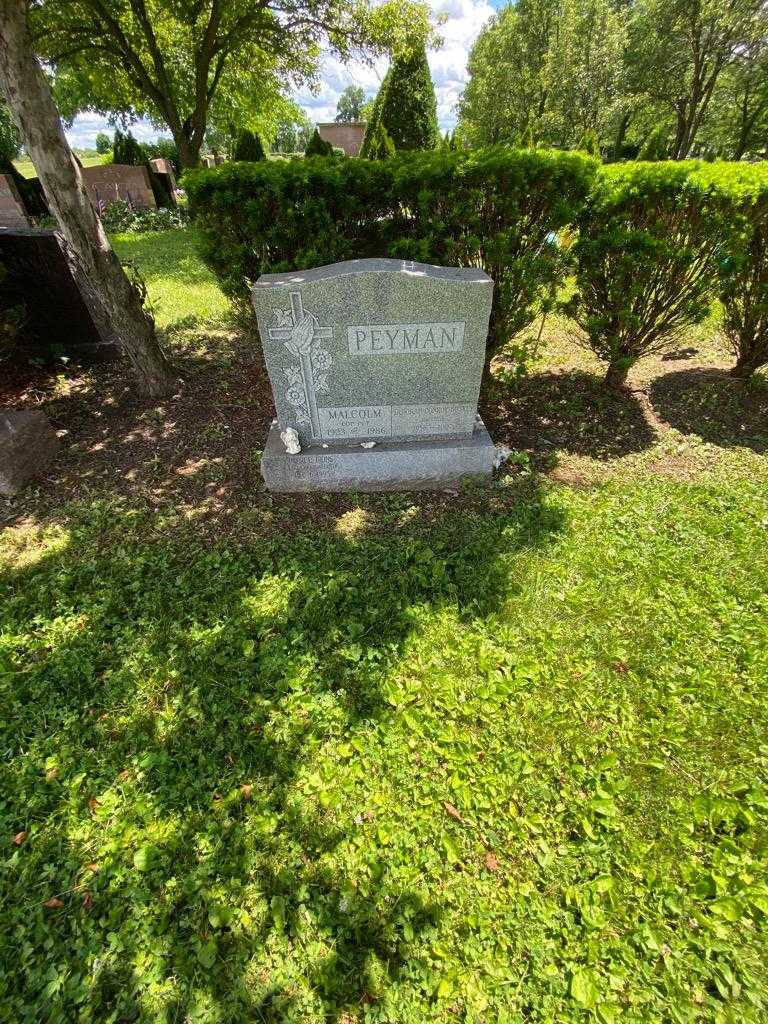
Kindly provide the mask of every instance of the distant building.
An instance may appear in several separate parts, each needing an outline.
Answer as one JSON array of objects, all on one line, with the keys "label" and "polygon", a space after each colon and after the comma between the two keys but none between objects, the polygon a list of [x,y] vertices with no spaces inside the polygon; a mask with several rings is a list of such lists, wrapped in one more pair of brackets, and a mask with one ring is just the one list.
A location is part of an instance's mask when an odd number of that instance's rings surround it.
[{"label": "distant building", "polygon": [[319,124],[317,126],[320,137],[335,147],[343,149],[347,156],[357,156],[361,148],[366,128],[366,122],[339,123],[335,122]]}]

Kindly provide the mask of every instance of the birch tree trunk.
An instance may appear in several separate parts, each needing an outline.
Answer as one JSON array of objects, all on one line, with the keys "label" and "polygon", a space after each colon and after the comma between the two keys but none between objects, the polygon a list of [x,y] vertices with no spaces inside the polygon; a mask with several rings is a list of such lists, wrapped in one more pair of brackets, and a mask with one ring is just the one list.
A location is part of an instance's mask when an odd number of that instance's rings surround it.
[{"label": "birch tree trunk", "polygon": [[143,308],[138,291],[127,277],[110,245],[99,219],[92,206],[79,169],[67,142],[49,85],[33,51],[27,27],[28,0],[0,0],[0,89],[19,128],[26,149],[40,178],[48,203],[68,246],[104,313],[102,320],[108,322],[133,367],[141,393],[153,397],[167,394],[173,386],[172,370],[157,341],[153,320]]}]

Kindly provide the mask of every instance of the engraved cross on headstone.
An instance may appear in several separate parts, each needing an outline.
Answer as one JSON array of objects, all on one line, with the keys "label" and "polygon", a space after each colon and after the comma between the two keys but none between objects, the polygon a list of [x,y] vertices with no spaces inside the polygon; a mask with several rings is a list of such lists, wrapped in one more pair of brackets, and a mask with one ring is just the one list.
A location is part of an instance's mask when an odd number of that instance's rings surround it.
[{"label": "engraved cross on headstone", "polygon": [[[311,431],[313,438],[321,438],[321,433],[313,372],[310,346],[309,351],[299,351],[299,357],[302,376],[311,423]],[[269,328],[269,335],[272,340],[282,341],[286,343],[292,341],[296,329],[304,320],[307,314],[303,306],[301,294],[297,292],[290,292],[292,326],[288,327]],[[333,335],[333,329],[329,327],[318,327],[313,315],[313,325],[312,344],[317,340],[330,340]]]}]

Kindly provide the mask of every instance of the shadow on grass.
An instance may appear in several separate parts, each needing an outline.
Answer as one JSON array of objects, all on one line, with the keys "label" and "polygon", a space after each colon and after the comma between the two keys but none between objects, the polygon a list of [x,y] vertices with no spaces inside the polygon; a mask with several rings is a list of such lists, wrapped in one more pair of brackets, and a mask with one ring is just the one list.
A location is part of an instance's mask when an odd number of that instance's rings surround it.
[{"label": "shadow on grass", "polygon": [[[6,946],[4,967],[17,1017],[88,1014],[95,1019],[343,1021],[395,985],[409,965],[413,940],[430,935],[442,912],[414,881],[413,852],[383,838],[365,803],[376,745],[404,726],[386,692],[408,645],[444,611],[467,623],[494,613],[521,585],[514,568],[518,553],[547,545],[566,525],[531,480],[506,509],[488,508],[485,516],[449,509],[434,520],[369,513],[368,529],[350,537],[327,527],[247,548],[201,548],[193,539],[141,541],[142,531],[102,507],[73,525],[70,545],[30,566],[0,576],[10,640],[1,675],[6,756],[5,834],[31,833],[10,864],[5,912],[16,952]],[[358,803],[353,805],[335,776],[360,776]],[[41,906],[55,892],[63,901],[57,910]],[[362,843],[366,856],[349,862]]]},{"label": "shadow on grass", "polygon": [[768,379],[759,373],[749,382],[739,381],[721,370],[699,368],[674,372],[655,379],[650,389],[650,400],[657,414],[677,430],[686,434],[694,434],[711,443],[724,447],[744,447],[759,453],[768,452]]},{"label": "shadow on grass", "polygon": [[549,469],[556,463],[556,451],[560,450],[605,461],[644,450],[654,443],[654,433],[645,418],[641,405],[628,389],[620,390],[607,388],[600,377],[580,371],[534,373],[511,385],[496,383],[486,399],[484,417],[495,441],[533,454],[536,468]]}]

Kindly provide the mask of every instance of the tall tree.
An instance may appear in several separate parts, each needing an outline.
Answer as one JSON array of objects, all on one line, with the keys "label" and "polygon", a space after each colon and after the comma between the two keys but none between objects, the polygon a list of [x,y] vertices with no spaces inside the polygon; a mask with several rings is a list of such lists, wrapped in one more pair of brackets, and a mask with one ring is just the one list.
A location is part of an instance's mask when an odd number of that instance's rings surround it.
[{"label": "tall tree", "polygon": [[536,138],[542,135],[541,123],[547,108],[550,86],[548,57],[559,13],[559,0],[520,0],[515,4],[504,7],[483,29],[474,44],[468,61],[469,79],[459,104],[459,135],[472,146],[518,141],[530,131]]},{"label": "tall tree", "polygon": [[615,134],[625,32],[624,23],[613,0],[520,0],[502,10],[481,32],[472,49],[468,65],[470,77],[459,105],[459,133],[469,144],[518,143],[528,138],[562,147],[575,147],[585,132],[594,132],[606,149]]},{"label": "tall tree", "polygon": [[313,126],[304,111],[297,107],[294,108],[282,116],[277,125],[272,150],[278,153],[299,153],[305,150],[313,131]]},{"label": "tall tree", "polygon": [[335,121],[339,123],[348,123],[360,121],[362,117],[362,110],[366,101],[365,91],[361,86],[349,85],[342,92],[337,103],[337,110]]},{"label": "tall tree", "polygon": [[67,244],[90,291],[95,315],[112,329],[133,365],[141,391],[152,396],[165,394],[172,385],[172,372],[157,342],[153,322],[143,308],[140,294],[127,277],[111,247],[84,186],[79,166],[67,143],[48,82],[34,54],[27,23],[28,0],[1,0],[0,5],[0,89],[19,129],[25,147],[37,170],[49,204]]},{"label": "tall tree", "polygon": [[440,141],[435,94],[425,49],[421,46],[397,56],[385,77],[374,104],[361,151],[361,156],[368,157],[374,155],[374,140],[386,138],[381,134],[380,125],[384,128],[396,150],[426,150],[438,148]]},{"label": "tall tree", "polygon": [[391,0],[373,8],[367,0],[173,0],[37,0],[30,11],[38,54],[56,69],[57,88],[66,116],[85,108],[131,117],[144,114],[171,131],[184,168],[197,165],[207,125],[217,120],[263,130],[257,119],[273,106],[286,84],[314,80],[323,44],[345,57],[359,47],[386,53],[402,45],[403,38],[429,39],[432,32],[427,5],[421,0]]},{"label": "tall tree", "polygon": [[674,124],[671,159],[686,159],[693,151],[699,134],[705,123],[716,88],[723,72],[757,41],[768,33],[764,0],[641,0],[633,25],[634,43],[631,49],[631,58],[638,69],[639,84],[653,103],[670,111]]},{"label": "tall tree", "polygon": [[739,160],[747,154],[764,153],[768,144],[768,39],[762,37],[743,49],[720,77],[712,99],[709,122],[702,129],[703,141],[708,151],[722,158]]}]

